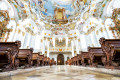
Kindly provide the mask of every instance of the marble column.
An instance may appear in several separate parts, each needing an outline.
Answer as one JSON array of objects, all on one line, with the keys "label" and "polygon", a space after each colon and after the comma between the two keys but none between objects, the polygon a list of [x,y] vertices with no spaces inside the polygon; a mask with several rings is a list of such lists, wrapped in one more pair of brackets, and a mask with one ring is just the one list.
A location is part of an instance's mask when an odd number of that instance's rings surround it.
[{"label": "marble column", "polygon": [[[92,41],[92,44],[94,44],[92,45],[93,47],[97,47],[98,46],[98,41],[97,41],[97,38],[94,31],[90,34],[91,40]],[[94,46],[93,45],[94,45]]]},{"label": "marble column", "polygon": [[73,41],[71,41],[72,51],[72,57],[74,57],[74,45]]},{"label": "marble column", "polygon": [[55,37],[53,37],[53,45],[55,48]]},{"label": "marble column", "polygon": [[47,42],[47,56],[48,58],[50,53],[49,48],[49,44],[50,44],[48,40]]},{"label": "marble column", "polygon": [[68,37],[66,37],[66,47],[68,47]]},{"label": "marble column", "polygon": [[79,49],[78,44],[78,40],[79,39],[75,40],[76,46],[76,51],[78,55],[79,53]]},{"label": "marble column", "polygon": [[46,53],[45,52],[45,41],[43,40],[42,50],[42,54]]}]

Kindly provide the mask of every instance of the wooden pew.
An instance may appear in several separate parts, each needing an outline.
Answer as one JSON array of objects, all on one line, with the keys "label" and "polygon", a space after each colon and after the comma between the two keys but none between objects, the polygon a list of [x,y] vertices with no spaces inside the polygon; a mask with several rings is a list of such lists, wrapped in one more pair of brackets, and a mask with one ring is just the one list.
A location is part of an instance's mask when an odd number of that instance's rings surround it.
[{"label": "wooden pew", "polygon": [[56,65],[56,61],[53,60],[53,65]]},{"label": "wooden pew", "polygon": [[120,69],[120,39],[106,39],[102,37],[103,38],[100,38],[99,42],[100,42],[102,50],[105,52],[106,58],[106,66],[105,64],[106,68],[113,68]]},{"label": "wooden pew", "polygon": [[74,57],[72,57],[71,60],[71,65],[74,65],[74,61],[73,60]]},{"label": "wooden pew", "polygon": [[77,60],[78,64],[77,62],[78,65],[82,65],[81,61],[82,59],[82,55],[81,54],[77,54],[78,58],[78,62]]},{"label": "wooden pew", "polygon": [[74,56],[73,59],[73,63],[74,65],[78,65],[78,60],[77,56]]},{"label": "wooden pew", "polygon": [[56,65],[56,61],[53,60],[55,59],[51,59],[50,62],[51,65]]},{"label": "wooden pew", "polygon": [[65,65],[70,65],[71,61],[70,63],[71,59],[68,59],[65,63],[67,64]]},{"label": "wooden pew", "polygon": [[33,53],[32,56],[32,66],[39,66],[40,64],[40,52],[36,53]]},{"label": "wooden pew", "polygon": [[71,58],[72,62],[72,65],[75,65],[74,58],[75,57]]},{"label": "wooden pew", "polygon": [[51,58],[47,57],[47,65],[50,65],[50,59]]},{"label": "wooden pew", "polygon": [[43,66],[44,64],[44,55],[39,55],[40,59],[40,66]]},{"label": "wooden pew", "polygon": [[81,63],[84,67],[85,66],[90,64],[90,57],[88,52],[81,52],[81,58],[82,56]]},{"label": "wooden pew", "polygon": [[18,54],[17,59],[19,59],[19,67],[22,66],[24,66],[24,68],[27,68],[32,66],[32,58],[33,48],[29,48],[31,49],[19,49],[19,53]]},{"label": "wooden pew", "polygon": [[72,65],[72,59],[70,59],[66,62],[70,65]]},{"label": "wooden pew", "polygon": [[46,56],[43,58],[44,66],[46,66],[48,62],[47,61],[47,56]]},{"label": "wooden pew", "polygon": [[2,71],[6,71],[15,70],[17,65],[15,64],[19,61],[16,59],[17,54],[18,56],[19,49],[21,46],[21,42],[20,41],[16,41],[14,42],[0,42],[0,69],[2,69]]},{"label": "wooden pew", "polygon": [[101,47],[88,47],[88,50],[90,58],[90,66],[94,67],[98,67],[98,65],[100,65],[104,66],[104,65],[106,61],[104,60],[106,60],[105,57],[105,53],[103,52]]}]

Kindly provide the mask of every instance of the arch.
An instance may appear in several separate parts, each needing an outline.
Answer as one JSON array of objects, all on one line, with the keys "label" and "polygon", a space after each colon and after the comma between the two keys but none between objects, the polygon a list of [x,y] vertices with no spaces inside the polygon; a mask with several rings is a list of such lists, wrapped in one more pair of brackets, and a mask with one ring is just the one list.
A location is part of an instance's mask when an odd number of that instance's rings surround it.
[{"label": "arch", "polygon": [[62,54],[58,54],[57,59],[57,65],[64,65],[64,55]]}]

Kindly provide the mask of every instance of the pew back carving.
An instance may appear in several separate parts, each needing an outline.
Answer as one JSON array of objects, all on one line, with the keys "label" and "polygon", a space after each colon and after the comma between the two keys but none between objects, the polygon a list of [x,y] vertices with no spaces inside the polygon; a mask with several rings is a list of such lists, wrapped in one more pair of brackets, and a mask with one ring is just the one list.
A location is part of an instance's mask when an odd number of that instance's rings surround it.
[{"label": "pew back carving", "polygon": [[106,62],[104,58],[105,58],[105,53],[103,52],[101,47],[88,47],[88,50],[90,58],[90,66],[94,66],[95,67],[99,65],[97,64],[102,65],[104,64],[104,66]]},{"label": "pew back carving", "polygon": [[40,55],[39,58],[40,56],[40,66],[43,66],[44,64],[44,55]]},{"label": "pew back carving", "polygon": [[33,53],[32,56],[32,65],[35,66],[39,66],[40,64],[40,52],[36,53]]},{"label": "pew back carving", "polygon": [[76,55],[78,56],[78,65],[82,65],[81,61],[82,59],[82,55],[80,54]]},{"label": "pew back carving", "polygon": [[19,41],[15,41],[17,42],[0,42],[0,67],[2,70],[3,71],[7,71],[16,69],[16,58],[18,54],[20,46],[21,46],[21,42]]},{"label": "pew back carving", "polygon": [[81,52],[81,58],[82,56],[81,62],[83,66],[91,64],[90,63],[90,57],[88,52]]},{"label": "pew back carving", "polygon": [[110,39],[100,38],[99,42],[100,42],[102,48],[105,53],[106,57],[106,67],[109,68],[110,67],[115,68],[116,66],[116,68],[120,66],[120,55],[119,57],[120,53],[119,50],[120,52],[120,39]]},{"label": "pew back carving", "polygon": [[19,49],[19,53],[17,57],[19,60],[19,66],[25,66],[25,69],[27,67],[31,67],[32,63],[31,60],[32,62],[32,58],[33,48],[29,48],[31,49]]}]

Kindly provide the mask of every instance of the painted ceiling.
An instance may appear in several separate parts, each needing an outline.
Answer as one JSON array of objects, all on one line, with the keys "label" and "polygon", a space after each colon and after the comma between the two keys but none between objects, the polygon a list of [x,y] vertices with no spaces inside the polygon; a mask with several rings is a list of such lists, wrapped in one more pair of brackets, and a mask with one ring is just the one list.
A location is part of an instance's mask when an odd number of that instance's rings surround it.
[{"label": "painted ceiling", "polygon": [[[67,44],[66,42],[67,47],[74,46],[75,43],[76,45],[76,49],[81,48],[81,50],[86,50],[88,45],[89,46],[99,46],[99,40],[101,37],[110,38],[120,38],[120,0],[0,0],[0,30],[2,30],[5,32],[0,32],[0,36],[2,39],[2,41],[11,41],[20,40],[24,45],[21,47],[26,48],[34,46],[36,50],[37,49],[45,50],[46,46],[47,46],[49,41],[50,41],[51,47],[55,46],[55,40],[57,39],[60,41],[66,39]],[[63,15],[67,16],[68,23],[64,24],[56,24],[52,23],[52,20],[54,20],[54,9],[56,9],[57,7],[60,11],[63,7],[65,10],[65,14]],[[54,48],[49,49],[54,51]],[[81,43],[85,43],[86,44],[81,44]],[[70,47],[68,50],[71,49]],[[30,43],[32,42],[33,44]]]},{"label": "painted ceiling", "polygon": [[67,18],[72,15],[75,13],[73,12],[75,12],[73,7],[72,4],[73,1],[71,0],[44,0],[44,5],[45,11],[42,11],[43,14],[47,16],[52,16],[53,18],[54,13],[54,9],[57,8],[64,8],[66,10],[66,14]]},{"label": "painted ceiling", "polygon": [[[91,28],[95,27],[93,26],[98,26],[98,22],[101,22],[101,24],[104,24],[104,20],[108,17],[112,17],[112,13],[113,7],[111,10],[107,9],[108,5],[114,0],[7,0],[10,4],[12,7],[14,11],[12,13],[8,14],[16,19],[15,20],[17,23],[19,20],[24,21],[24,20],[29,18],[33,20],[40,30],[40,31],[44,29],[48,30],[53,32],[53,34],[68,34],[68,31],[77,29],[78,30],[82,33],[84,32],[85,36],[87,34],[91,34],[89,33],[93,31],[92,30]],[[54,11],[56,8],[60,9],[64,8],[65,10],[65,14],[67,18],[68,22],[67,24],[53,24],[52,21],[54,18]],[[120,8],[116,6],[118,5],[119,7],[119,0],[117,0],[115,4],[117,5],[113,6],[115,8]],[[98,20],[101,19],[102,19],[102,22]],[[106,9],[110,11],[105,11]],[[119,16],[118,14],[118,18],[119,20]],[[107,13],[107,17],[106,15]],[[2,6],[2,3],[1,4]],[[108,15],[109,14],[111,15]]]},{"label": "painted ceiling", "polygon": [[[57,25],[52,24],[53,16],[54,16],[54,12],[55,8],[61,9],[64,8],[65,10],[65,15],[67,18],[69,22],[67,25],[67,26],[72,23],[73,24],[78,21],[79,18],[80,20],[80,15],[81,13],[84,9],[87,4],[88,6],[89,0],[87,3],[87,0],[16,0],[12,1],[14,0],[9,0],[10,3],[14,3],[13,4],[16,8],[18,12],[20,20],[22,15],[23,18],[26,18],[28,15],[27,11],[29,8],[33,19],[39,20],[37,19],[39,19],[45,23],[46,24],[50,24],[50,26],[59,26]],[[50,27],[48,26],[45,28],[47,29]],[[29,5],[25,4],[28,3],[29,3]],[[24,11],[21,11],[22,10]]]}]

